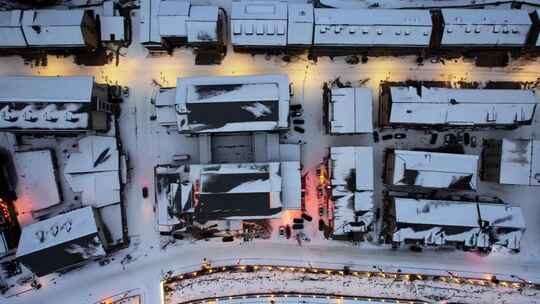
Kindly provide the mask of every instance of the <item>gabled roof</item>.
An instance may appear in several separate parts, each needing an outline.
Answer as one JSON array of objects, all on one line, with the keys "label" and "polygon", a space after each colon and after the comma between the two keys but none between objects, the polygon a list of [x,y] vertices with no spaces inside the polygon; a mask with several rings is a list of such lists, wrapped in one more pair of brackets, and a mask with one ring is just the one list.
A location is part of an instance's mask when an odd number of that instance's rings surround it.
[{"label": "gabled roof", "polygon": [[373,132],[373,106],[371,90],[368,88],[335,88],[331,90],[331,100],[329,103],[329,115],[330,133],[369,133]]},{"label": "gabled roof", "polygon": [[22,25],[25,36],[29,46],[70,46],[85,45],[85,41],[81,27],[86,10],[28,10],[23,12]]},{"label": "gabled roof", "polygon": [[479,157],[475,155],[455,154],[418,151],[395,150],[393,154],[393,172],[391,172],[393,185],[404,186],[414,186],[432,188],[444,188],[466,190],[475,190],[477,186],[478,161]]},{"label": "gabled roof", "polygon": [[532,185],[540,185],[540,140],[526,139],[505,139],[502,140],[502,145],[500,165],[500,175],[499,182],[503,184]]},{"label": "gabled roof", "polygon": [[22,29],[20,26],[20,22],[22,15],[22,10],[13,10],[11,11],[0,11],[0,48],[26,47],[26,41],[24,37]]}]

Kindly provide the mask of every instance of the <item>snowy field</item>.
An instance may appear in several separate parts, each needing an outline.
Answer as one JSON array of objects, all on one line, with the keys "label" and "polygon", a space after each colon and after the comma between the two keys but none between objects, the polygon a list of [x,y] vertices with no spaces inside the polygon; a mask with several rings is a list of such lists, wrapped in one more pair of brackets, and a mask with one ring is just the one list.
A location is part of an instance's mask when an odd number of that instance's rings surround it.
[{"label": "snowy field", "polygon": [[[393,251],[384,246],[368,243],[357,245],[325,240],[317,229],[317,210],[314,169],[326,154],[330,146],[373,145],[375,154],[375,201],[380,203],[383,150],[390,147],[405,149],[428,146],[429,136],[422,131],[407,131],[407,139],[384,141],[374,144],[371,135],[341,136],[329,136],[324,133],[322,121],[322,84],[338,77],[353,84],[363,84],[373,90],[375,114],[378,110],[378,85],[382,80],[401,81],[411,79],[418,80],[469,81],[536,81],[540,76],[540,61],[520,60],[505,68],[476,68],[473,63],[466,61],[427,62],[422,66],[417,66],[414,57],[390,58],[371,58],[367,64],[349,65],[339,58],[332,60],[323,57],[316,64],[299,57],[289,64],[275,57],[255,56],[233,53],[231,49],[220,66],[194,66],[194,57],[189,50],[177,50],[172,57],[147,58],[145,50],[135,41],[121,58],[119,66],[87,67],[74,65],[71,58],[49,58],[47,67],[26,65],[20,58],[0,58],[0,75],[93,75],[98,82],[116,83],[130,87],[131,95],[123,104],[120,119],[120,131],[123,144],[130,159],[129,183],[126,189],[127,222],[131,243],[130,247],[113,255],[109,264],[101,266],[96,263],[63,275],[51,275],[40,279],[42,289],[28,291],[7,299],[0,297],[0,303],[93,303],[128,290],[139,289],[145,303],[160,303],[160,280],[167,271],[200,263],[204,256],[210,259],[247,258],[274,259],[290,259],[299,261],[351,263],[386,268],[407,267],[441,271],[513,274],[529,280],[540,282],[540,209],[539,203],[540,187],[511,186],[479,182],[478,189],[479,194],[498,195],[508,203],[522,207],[527,227],[519,254],[510,255],[504,250],[492,252],[488,257],[480,257],[475,254],[451,250],[429,250],[419,253],[402,250]],[[198,142],[195,138],[169,132],[150,119],[155,111],[150,101],[155,81],[165,86],[174,86],[178,77],[210,75],[244,75],[287,73],[294,86],[293,103],[300,103],[304,106],[305,134],[291,132],[282,141],[295,143],[302,139],[305,143],[302,148],[302,160],[308,180],[307,211],[315,220],[304,229],[312,241],[298,246],[295,241],[279,239],[276,232],[271,240],[257,240],[249,244],[242,244],[238,241],[226,244],[214,240],[197,242],[179,241],[164,248],[157,230],[153,188],[154,165],[170,163],[173,154],[191,154],[193,164],[198,162]],[[538,114],[532,125],[512,131],[473,132],[478,138],[478,148],[466,147],[466,153],[480,154],[482,138],[534,138],[540,125]],[[143,199],[140,192],[143,185],[150,188],[149,199]],[[489,297],[491,303],[503,303],[498,299]],[[292,215],[286,215],[282,221],[291,221]],[[139,32],[135,21],[133,33]],[[126,264],[126,255],[132,256]],[[510,301],[506,303],[528,303]]]}]

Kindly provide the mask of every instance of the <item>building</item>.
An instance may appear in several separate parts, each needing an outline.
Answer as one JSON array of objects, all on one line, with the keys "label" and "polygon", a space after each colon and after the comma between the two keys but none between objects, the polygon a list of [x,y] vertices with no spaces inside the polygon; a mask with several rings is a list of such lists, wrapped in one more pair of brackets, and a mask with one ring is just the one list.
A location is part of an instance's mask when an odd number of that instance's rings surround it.
[{"label": "building", "polygon": [[160,166],[156,167],[156,197],[158,208],[158,220],[161,232],[169,232],[186,222],[187,217],[200,224],[205,224],[209,221],[226,221],[230,223],[243,221],[279,218],[283,210],[291,209],[298,210],[301,203],[301,189],[300,162],[267,162],[265,163],[219,164],[185,165],[180,167]]},{"label": "building", "polygon": [[196,134],[267,131],[276,131],[285,130],[289,128],[288,117],[290,97],[289,81],[287,75],[262,75],[258,76],[222,76],[177,78],[177,88],[160,89],[154,97],[158,122],[166,127],[175,125],[180,133]]},{"label": "building", "polygon": [[441,14],[443,25],[442,37],[440,45],[441,49],[458,48],[462,50],[473,49],[479,49],[492,50],[495,48],[499,49],[522,48],[526,46],[532,26],[527,10],[515,9],[442,9]]},{"label": "building", "polygon": [[405,188],[435,188],[456,190],[475,191],[477,188],[478,156],[474,155],[442,153],[418,151],[396,150],[390,150],[386,152],[385,163],[384,181],[387,185]]},{"label": "building", "polygon": [[540,185],[540,141],[533,139],[505,139],[500,140],[494,139],[484,140],[483,144],[482,159],[482,170],[481,179],[502,184],[532,186]]},{"label": "building", "polygon": [[394,245],[407,244],[413,245],[436,246],[452,245],[465,249],[478,249],[484,251],[489,251],[493,245],[499,245],[515,251],[519,251],[522,234],[525,230],[525,223],[520,207],[513,207],[502,204],[496,204],[469,202],[430,200],[419,200],[408,198],[399,198],[395,197],[389,199],[387,203],[385,220],[388,237]]},{"label": "building", "polygon": [[327,132],[331,134],[344,134],[373,133],[373,109],[372,94],[370,88],[349,88],[339,88],[325,89],[323,93],[323,100],[327,119],[325,119]]},{"label": "building", "polygon": [[0,78],[0,130],[6,131],[31,133],[38,132],[82,132],[90,130],[101,131],[107,131],[110,126],[109,116],[115,109],[112,91],[108,85],[95,83],[91,76],[72,77],[48,77],[26,76],[5,76]]},{"label": "building", "polygon": [[10,11],[0,11],[0,52],[3,53],[13,51],[26,49],[27,45],[21,25],[20,21],[22,14],[22,10],[14,10]]},{"label": "building", "polygon": [[412,53],[419,54],[423,50],[429,48],[431,42],[432,22],[429,10],[412,10],[386,9],[382,10],[372,9],[337,9],[319,8],[314,10],[314,29],[313,42],[315,54],[328,55],[336,55],[379,52],[386,53],[394,51],[398,54]]},{"label": "building", "polygon": [[381,86],[379,122],[382,126],[393,127],[409,127],[413,128],[432,127],[444,128],[451,127],[502,127],[513,128],[523,125],[530,125],[535,114],[537,99],[534,90],[506,89],[458,89],[438,87],[427,87],[419,83],[417,86]]},{"label": "building", "polygon": [[50,208],[59,204],[63,201],[59,185],[57,167],[57,163],[51,150],[44,149],[42,150],[36,150],[15,152],[13,158],[17,179],[16,195],[18,199],[15,203],[16,210],[20,214],[30,214]]},{"label": "building", "polygon": [[348,237],[352,234],[364,234],[372,230],[372,226],[374,221],[373,204],[374,176],[373,147],[331,147],[327,166],[329,173],[329,185],[331,189],[330,203],[328,210],[332,213],[328,216],[332,221],[333,233],[334,237]]},{"label": "building", "polygon": [[202,47],[213,47],[224,45],[223,32],[223,27],[224,17],[217,6],[199,5],[193,5],[190,1],[152,0],[141,0],[140,35],[140,41],[144,47],[152,51],[172,51],[173,48],[185,46]]},{"label": "building", "polygon": [[287,50],[305,50],[312,44],[313,28],[313,6],[308,4],[297,4],[275,1],[241,1],[232,3],[231,20],[231,41],[235,51],[262,52],[281,52]]},{"label": "building", "polygon": [[106,248],[103,241],[105,237],[100,220],[92,207],[85,207],[52,217],[25,227],[23,229],[16,256],[17,260],[39,277],[55,272],[65,270],[82,264],[88,261],[97,259],[104,256]]},{"label": "building", "polygon": [[103,4],[103,13],[99,16],[100,24],[100,33],[101,41],[107,43],[118,43],[123,44],[131,41],[131,21],[121,16],[113,1],[104,1]]}]

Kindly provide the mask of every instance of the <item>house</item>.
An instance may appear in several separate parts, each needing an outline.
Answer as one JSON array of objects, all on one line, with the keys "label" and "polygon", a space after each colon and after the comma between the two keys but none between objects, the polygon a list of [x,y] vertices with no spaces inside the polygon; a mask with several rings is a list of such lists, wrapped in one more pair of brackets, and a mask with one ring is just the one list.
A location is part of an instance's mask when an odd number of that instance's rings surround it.
[{"label": "house", "polygon": [[505,138],[501,140],[495,139],[484,140],[483,145],[481,169],[482,167],[482,172],[481,176],[482,180],[494,182],[502,184],[530,186],[540,185],[540,141],[533,139],[509,139]]},{"label": "house", "polygon": [[300,166],[299,162],[268,162],[260,163],[214,164],[184,165],[179,167],[161,166],[156,167],[156,197],[158,208],[158,220],[161,232],[169,232],[182,223],[181,218],[191,217],[197,223],[204,224],[209,221],[223,221],[234,222],[264,219],[272,219],[279,218],[283,210],[298,209],[301,198],[301,185]]},{"label": "house", "polygon": [[419,10],[409,9],[405,10],[395,9],[341,9],[315,8],[314,13],[314,29],[313,42],[315,54],[328,55],[352,54],[381,51],[394,51],[398,54],[411,53],[418,53],[431,45],[432,21],[429,10]]},{"label": "house", "polygon": [[64,270],[81,265],[86,262],[105,256],[107,248],[104,244],[104,233],[100,219],[92,207],[87,207],[78,209],[46,219],[23,228],[16,256],[17,260],[39,277],[55,272]]},{"label": "house", "polygon": [[313,6],[308,4],[290,3],[279,1],[240,1],[232,3],[231,20],[231,41],[235,51],[262,52],[281,52],[294,49],[303,50],[307,49],[312,44],[313,28]]},{"label": "house", "polygon": [[337,88],[325,89],[323,96],[323,100],[327,114],[326,125],[327,133],[334,134],[346,134],[369,133],[373,133],[373,109],[372,94],[370,88],[357,88],[348,87],[344,88]]},{"label": "house", "polygon": [[379,120],[382,126],[393,127],[409,127],[413,128],[432,127],[502,127],[513,128],[523,125],[530,125],[534,116],[537,100],[534,90],[508,89],[460,89],[440,87],[428,87],[418,83],[418,86],[385,86],[381,88]]},{"label": "house", "polygon": [[86,50],[92,50],[98,48],[100,41],[100,34],[98,30],[98,26],[92,11],[88,10],[24,10],[22,14],[21,24],[28,47],[33,48],[61,50],[65,48],[73,49],[78,48]]},{"label": "house", "polygon": [[287,75],[259,75],[255,76],[222,76],[177,78],[177,88],[159,89],[155,98],[155,103],[158,121],[165,126],[176,125],[180,133],[197,134],[267,131],[276,131],[285,130],[289,128],[288,117],[290,97],[289,81]]},{"label": "house", "polygon": [[82,132],[90,130],[101,131],[107,131],[110,126],[109,115],[114,111],[113,98],[108,85],[95,83],[93,77],[87,76],[58,77],[22,76],[2,76],[0,80],[0,130],[14,132],[32,133],[37,132]]},{"label": "house", "polygon": [[156,0],[141,0],[140,41],[143,46],[151,51],[170,51],[174,48],[183,46],[202,47],[212,47],[224,45],[223,34],[223,16],[217,6],[201,5],[193,5],[190,1]]},{"label": "house", "polygon": [[432,188],[472,191],[477,189],[478,156],[474,155],[402,150],[387,150],[385,158],[385,164],[384,181],[386,185],[403,188]]},{"label": "house", "polygon": [[527,41],[532,27],[532,23],[526,10],[516,9],[441,9],[443,25],[442,39],[440,45],[441,49],[456,48],[470,48],[492,50],[495,48],[520,48],[526,46]]},{"label": "house", "polygon": [[497,204],[455,201],[429,200],[422,200],[395,197],[388,199],[385,219],[387,223],[386,228],[390,239],[395,245],[404,244],[434,246],[454,245],[466,249],[490,250],[493,245],[500,245],[512,250],[519,250],[521,237],[525,229],[525,223],[520,207],[514,207],[503,204]]},{"label": "house", "polygon": [[329,173],[329,179],[331,191],[330,201],[331,201],[329,210],[332,214],[328,217],[333,219],[333,235],[336,237],[342,237],[346,236],[350,233],[358,233],[363,234],[371,231],[374,220],[373,205],[374,177],[373,148],[369,147],[350,146],[348,147],[331,147],[327,166]]}]

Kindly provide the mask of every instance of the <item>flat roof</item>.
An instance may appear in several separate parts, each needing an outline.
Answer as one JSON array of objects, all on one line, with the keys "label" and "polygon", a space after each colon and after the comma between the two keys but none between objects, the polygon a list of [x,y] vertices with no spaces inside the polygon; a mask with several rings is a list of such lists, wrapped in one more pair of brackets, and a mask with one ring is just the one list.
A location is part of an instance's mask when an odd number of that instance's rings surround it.
[{"label": "flat roof", "polygon": [[335,88],[331,90],[331,100],[329,103],[329,115],[330,133],[369,133],[373,132],[373,106],[371,89],[367,88]]},{"label": "flat roof", "polygon": [[281,198],[284,209],[292,209],[301,210],[301,167],[299,161],[285,161],[280,163],[280,171],[282,179],[282,187]]},{"label": "flat roof", "polygon": [[473,190],[477,189],[478,156],[474,155],[458,154],[442,153],[418,151],[395,150],[393,154],[393,162],[392,183],[393,185],[404,186],[414,186],[432,188],[444,188],[466,190]]},{"label": "flat roof", "polygon": [[[23,228],[17,251],[16,257],[19,257],[43,250],[90,235],[97,234],[97,226],[92,207],[84,207],[32,224]],[[103,248],[99,246],[103,253]]]},{"label": "flat roof", "polygon": [[[125,22],[124,17],[120,16],[103,16],[100,18],[101,34],[101,41],[124,41],[125,39]],[[114,34],[114,40],[112,39]]]},{"label": "flat roof", "polygon": [[0,103],[15,103],[19,102],[26,103],[37,102],[52,103],[56,102],[61,103],[91,103],[92,91],[94,83],[92,76],[64,76],[60,77],[52,76],[2,76],[0,79]]},{"label": "flat roof", "polygon": [[288,7],[287,41],[287,45],[312,45],[313,36],[314,9],[312,4],[290,3]]},{"label": "flat roof", "polygon": [[264,75],[260,76],[236,76],[198,77],[178,78],[175,99],[178,127],[180,132],[205,133],[255,131],[268,131],[288,127],[289,87],[288,77],[284,75]]},{"label": "flat roof", "polygon": [[506,139],[502,139],[502,145],[500,165],[500,175],[499,182],[503,184],[528,185],[540,185],[540,176],[536,177],[540,172],[540,141],[532,139]]},{"label": "flat roof", "polygon": [[462,202],[438,200],[420,200],[408,198],[394,198],[395,206],[395,218],[397,223],[401,223],[427,225],[452,226],[465,227],[478,227],[478,213],[476,203],[470,202]]},{"label": "flat roof", "polygon": [[232,2],[231,19],[231,41],[233,45],[260,46],[285,46],[287,43],[287,31],[288,5],[286,2],[272,1],[243,1],[239,2]]},{"label": "flat roof", "polygon": [[315,10],[315,22],[314,45],[347,45],[370,46],[418,46],[425,47],[429,46],[432,26],[431,16],[428,10],[370,9],[336,9],[320,8]]},{"label": "flat roof", "polygon": [[112,136],[101,136],[92,135],[81,138],[78,142],[79,151],[70,154],[63,173],[72,191],[81,193],[81,200],[83,204],[99,207],[117,203],[121,201],[120,190],[120,176],[119,174],[120,154],[118,150],[116,138]]},{"label": "flat roof", "polygon": [[17,177],[17,195],[18,199],[15,203],[16,210],[20,213],[30,213],[34,211],[42,210],[56,205],[61,202],[57,179],[53,162],[53,156],[51,150],[36,150],[34,151],[27,151],[15,152],[13,156]]},{"label": "flat roof", "polygon": [[399,124],[425,124],[470,125],[480,124],[485,125],[506,124],[511,125],[528,122],[532,120],[537,103],[536,95],[533,90],[505,89],[470,89],[430,88],[422,86],[421,88],[392,86],[390,90],[391,98],[390,123]]}]

